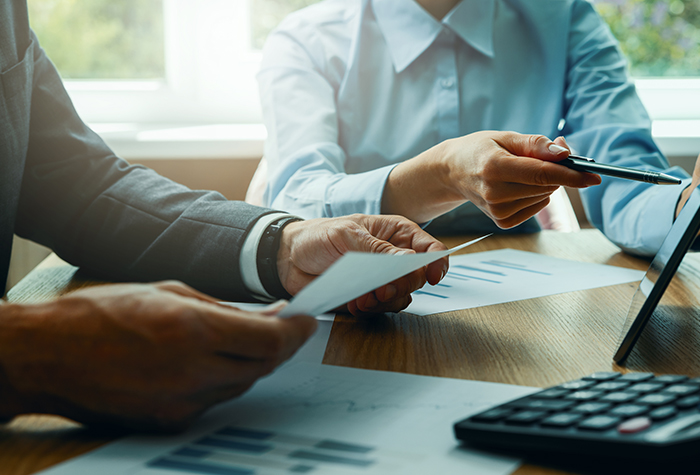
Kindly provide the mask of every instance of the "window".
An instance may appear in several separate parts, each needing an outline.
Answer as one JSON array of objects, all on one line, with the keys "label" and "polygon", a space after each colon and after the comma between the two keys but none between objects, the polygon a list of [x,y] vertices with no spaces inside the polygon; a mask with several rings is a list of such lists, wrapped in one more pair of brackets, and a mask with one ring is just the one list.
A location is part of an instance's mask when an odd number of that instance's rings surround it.
[{"label": "window", "polygon": [[[260,61],[260,51],[269,32],[290,12],[320,1],[313,0],[29,0],[32,24],[44,47],[66,80],[66,85],[82,117],[90,123],[191,124],[222,123],[258,123],[262,121],[255,77]],[[638,91],[654,120],[700,120],[700,2],[696,0],[591,0],[621,42],[622,49],[630,59],[630,71],[637,79]]]},{"label": "window", "polygon": [[163,78],[165,74],[164,53],[163,13],[162,0],[30,0],[28,4],[31,24],[48,55],[54,62],[65,79],[144,79]]}]

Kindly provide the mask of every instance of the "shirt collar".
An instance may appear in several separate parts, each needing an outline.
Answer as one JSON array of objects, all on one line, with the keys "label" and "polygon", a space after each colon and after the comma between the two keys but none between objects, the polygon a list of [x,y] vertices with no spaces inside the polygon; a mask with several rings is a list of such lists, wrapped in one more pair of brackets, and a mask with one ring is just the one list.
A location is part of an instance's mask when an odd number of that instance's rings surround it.
[{"label": "shirt collar", "polygon": [[380,29],[387,43],[396,71],[401,72],[420,56],[435,40],[445,24],[466,42],[486,56],[493,57],[493,28],[495,8],[495,0],[462,0],[440,23],[413,0],[372,0],[373,10]]}]

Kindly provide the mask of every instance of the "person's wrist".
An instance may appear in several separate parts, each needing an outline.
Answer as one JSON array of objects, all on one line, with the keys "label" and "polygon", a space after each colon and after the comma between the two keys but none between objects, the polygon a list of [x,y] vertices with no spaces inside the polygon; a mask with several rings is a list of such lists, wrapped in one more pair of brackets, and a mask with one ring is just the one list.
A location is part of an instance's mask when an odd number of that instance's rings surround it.
[{"label": "person's wrist", "polygon": [[[257,262],[260,280],[266,292],[274,297],[288,299],[292,297],[283,284],[286,279],[287,269],[283,270],[285,274],[284,279],[280,274],[280,251],[283,247],[283,242],[285,240],[283,253],[290,252],[287,248],[290,241],[283,239],[285,229],[289,226],[296,222],[301,221],[301,218],[290,216],[285,216],[271,223],[265,230],[262,238],[258,247]],[[281,265],[285,266],[284,261]]]},{"label": "person's wrist", "polygon": [[281,241],[277,257],[277,270],[280,281],[288,292],[290,291],[285,284],[288,283],[289,277],[291,270],[294,265],[292,257],[293,246],[296,241],[298,236],[302,229],[303,225],[301,221],[299,221],[290,223],[282,229]]},{"label": "person's wrist", "polygon": [[455,166],[459,163],[458,150],[465,147],[458,139],[449,139],[438,144],[431,149],[433,157],[430,161],[430,167],[429,174],[437,179],[440,183],[440,187],[444,190],[445,200],[449,202],[454,201],[462,201],[466,199],[459,185],[464,182],[462,175],[463,167]]}]

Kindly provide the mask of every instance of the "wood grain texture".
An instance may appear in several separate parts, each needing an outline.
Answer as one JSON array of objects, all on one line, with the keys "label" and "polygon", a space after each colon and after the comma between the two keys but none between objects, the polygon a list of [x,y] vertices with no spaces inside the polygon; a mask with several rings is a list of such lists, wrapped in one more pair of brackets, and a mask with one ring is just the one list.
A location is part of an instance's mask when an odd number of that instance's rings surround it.
[{"label": "wood grain texture", "polygon": [[[337,316],[324,359],[326,364],[533,386],[550,386],[594,372],[614,369],[700,375],[700,304],[700,256],[689,254],[624,368],[616,367],[611,361],[636,284],[626,284],[428,316],[417,316],[403,313],[365,319]],[[23,416],[0,429],[0,474],[26,475],[88,451],[112,440],[114,436],[89,430],[64,419],[48,416]],[[646,270],[650,262],[623,254],[595,229],[568,234],[545,231],[537,234],[514,236],[493,236],[469,248],[469,252],[508,248],[532,251],[551,256]],[[82,287],[98,284],[54,256],[50,256],[7,294],[8,301],[33,303],[43,301]],[[573,473],[608,473],[600,468],[544,460],[522,466],[516,473],[534,475]],[[445,238],[447,246],[457,245],[471,237]]]}]

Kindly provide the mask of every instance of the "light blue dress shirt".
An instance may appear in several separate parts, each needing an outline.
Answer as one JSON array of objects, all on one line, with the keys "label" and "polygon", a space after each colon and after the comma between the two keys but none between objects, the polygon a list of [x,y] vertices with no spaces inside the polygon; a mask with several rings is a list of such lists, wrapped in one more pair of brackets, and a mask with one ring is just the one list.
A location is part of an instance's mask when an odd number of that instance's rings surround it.
[{"label": "light blue dress shirt", "polygon": [[[305,217],[330,217],[355,213],[380,214],[383,188],[392,167],[445,140],[482,130],[507,130],[553,137],[563,134],[575,151],[601,162],[658,171],[685,178],[687,173],[669,166],[650,136],[650,120],[627,75],[626,63],[611,32],[586,0],[463,0],[440,22],[412,0],[327,0],[290,15],[268,38],[258,79],[268,139],[265,152],[269,165],[266,205]],[[675,205],[684,186],[658,186],[604,177],[602,185],[581,192],[588,219],[622,249],[642,254],[655,254],[673,222]],[[462,233],[479,220],[459,209],[455,211]]]}]

